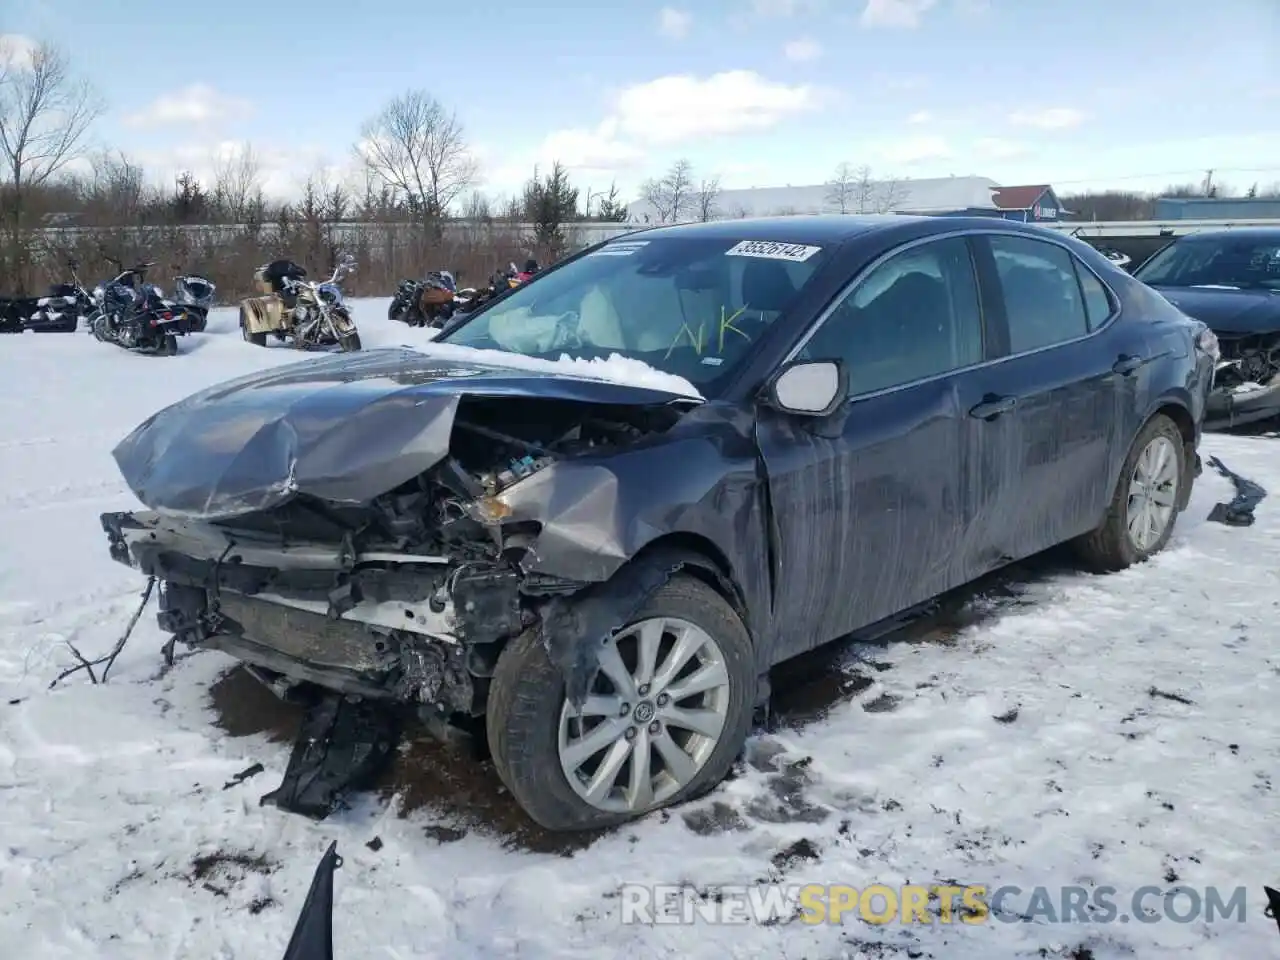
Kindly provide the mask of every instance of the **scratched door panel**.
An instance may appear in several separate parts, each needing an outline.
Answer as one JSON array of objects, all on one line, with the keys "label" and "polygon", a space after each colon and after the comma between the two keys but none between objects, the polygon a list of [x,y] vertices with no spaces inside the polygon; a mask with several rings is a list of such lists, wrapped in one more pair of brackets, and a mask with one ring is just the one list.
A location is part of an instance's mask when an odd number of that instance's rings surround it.
[{"label": "scratched door panel", "polygon": [[964,415],[953,374],[902,390],[849,402],[841,424],[839,415],[824,422],[764,414],[758,433],[779,535],[775,573],[780,577],[777,615],[787,656],[806,650],[899,611],[947,589],[957,577],[958,544],[967,520],[961,487],[967,456],[960,419]]}]

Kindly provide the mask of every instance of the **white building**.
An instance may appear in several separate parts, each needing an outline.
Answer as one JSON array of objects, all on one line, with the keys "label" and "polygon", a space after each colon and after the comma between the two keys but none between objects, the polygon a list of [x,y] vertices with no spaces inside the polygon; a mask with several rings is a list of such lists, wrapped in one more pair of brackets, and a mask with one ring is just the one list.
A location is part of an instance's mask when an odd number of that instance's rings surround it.
[{"label": "white building", "polygon": [[[941,213],[965,210],[994,210],[997,206],[992,194],[1000,186],[990,178],[971,176],[953,177],[852,182],[837,190],[830,184],[722,190],[715,199],[713,219],[722,219],[793,214],[840,213]],[[657,209],[647,201],[639,200],[628,206],[632,222],[656,224],[662,220]],[[697,196],[691,196],[687,206],[682,205],[677,221],[701,220]],[[845,206],[841,210],[841,191]]]}]

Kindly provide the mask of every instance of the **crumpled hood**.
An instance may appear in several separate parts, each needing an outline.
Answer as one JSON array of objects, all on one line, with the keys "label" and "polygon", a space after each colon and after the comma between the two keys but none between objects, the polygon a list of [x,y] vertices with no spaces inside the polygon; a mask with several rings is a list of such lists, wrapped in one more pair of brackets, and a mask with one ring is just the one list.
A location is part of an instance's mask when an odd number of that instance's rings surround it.
[{"label": "crumpled hood", "polygon": [[1154,289],[1185,313],[1207,325],[1217,333],[1234,334],[1266,333],[1280,331],[1280,294],[1268,291],[1174,287],[1155,286]]},{"label": "crumpled hood", "polygon": [[455,411],[462,396],[564,399],[598,403],[643,405],[670,402],[680,395],[661,390],[582,378],[554,371],[465,362],[454,355],[442,358],[405,348],[388,348],[310,360],[262,371],[210,387],[154,414],[122,440],[112,454],[132,492],[149,508],[169,515],[216,520],[269,509],[303,493],[335,503],[362,504],[432,467],[448,454]]}]

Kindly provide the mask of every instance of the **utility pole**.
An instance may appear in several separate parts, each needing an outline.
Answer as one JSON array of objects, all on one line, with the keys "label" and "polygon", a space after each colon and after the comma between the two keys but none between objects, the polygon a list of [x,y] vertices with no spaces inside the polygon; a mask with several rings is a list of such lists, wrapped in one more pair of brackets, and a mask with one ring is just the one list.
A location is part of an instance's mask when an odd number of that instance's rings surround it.
[{"label": "utility pole", "polygon": [[1212,183],[1214,171],[1213,169],[1208,169],[1203,184],[1202,192],[1205,197],[1213,197],[1213,187]]}]

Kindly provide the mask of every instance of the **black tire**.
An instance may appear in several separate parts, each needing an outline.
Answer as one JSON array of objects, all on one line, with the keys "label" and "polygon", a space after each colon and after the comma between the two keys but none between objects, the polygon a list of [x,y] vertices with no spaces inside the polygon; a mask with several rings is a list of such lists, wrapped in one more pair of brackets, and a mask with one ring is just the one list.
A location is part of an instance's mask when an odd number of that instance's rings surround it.
[{"label": "black tire", "polygon": [[263,347],[267,347],[267,335],[265,332],[253,333],[249,332],[247,328],[242,322],[241,327],[244,340],[256,346]]},{"label": "black tire", "polygon": [[[1120,473],[1113,496],[1103,521],[1095,530],[1076,540],[1073,545],[1081,559],[1090,567],[1101,572],[1115,572],[1144,561],[1162,550],[1168,542],[1176,525],[1177,516],[1186,501],[1188,492],[1182,487],[1192,482],[1191,471],[1187,470],[1185,441],[1175,423],[1164,414],[1157,414],[1145,424],[1132,445]],[[1133,543],[1128,530],[1130,498],[1129,489],[1139,456],[1156,437],[1164,437],[1172,443],[1176,458],[1177,487],[1174,498],[1174,510],[1164,531],[1151,547],[1143,550]]]},{"label": "black tire", "polygon": [[394,322],[407,322],[405,316],[408,306],[398,295],[391,303],[388,308],[388,320]]},{"label": "black tire", "polygon": [[170,333],[165,333],[162,351],[163,355],[173,357],[179,353],[177,335]]},{"label": "black tire", "polygon": [[207,327],[208,313],[201,311],[196,311],[187,313],[189,320],[190,328],[190,332],[197,333],[204,333]]},{"label": "black tire", "polygon": [[[575,794],[560,766],[557,732],[566,689],[561,673],[551,662],[538,630],[530,630],[510,642],[500,655],[488,694],[486,717],[488,742],[498,776],[531,819],[550,831],[579,831],[605,828],[636,819],[638,815],[602,811]],[[652,595],[631,622],[662,616],[679,617],[694,623],[707,632],[721,649],[729,678],[728,704],[723,732],[702,769],[677,794],[647,811],[686,802],[708,792],[725,778],[744,745],[750,726],[757,682],[751,638],[736,611],[717,592],[698,579],[678,574]]]},{"label": "black tire", "polygon": [[353,352],[360,351],[362,347],[360,336],[358,332],[353,332],[338,337],[338,343],[342,352]]}]

